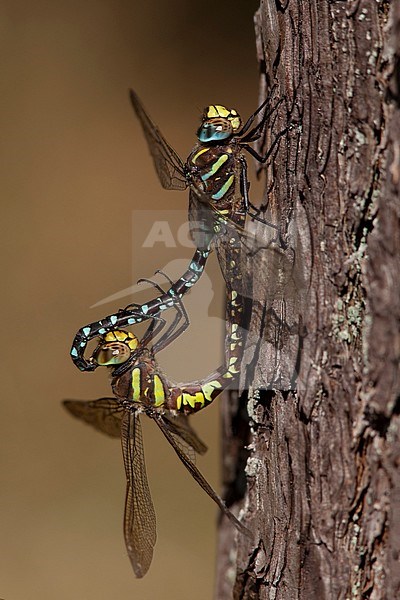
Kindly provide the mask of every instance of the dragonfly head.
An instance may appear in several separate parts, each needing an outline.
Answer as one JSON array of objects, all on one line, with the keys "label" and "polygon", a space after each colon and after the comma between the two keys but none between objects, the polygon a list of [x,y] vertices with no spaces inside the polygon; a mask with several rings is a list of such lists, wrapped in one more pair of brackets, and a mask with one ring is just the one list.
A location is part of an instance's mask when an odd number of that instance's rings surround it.
[{"label": "dragonfly head", "polygon": [[210,105],[204,109],[201,125],[197,132],[197,137],[201,143],[217,143],[228,139],[234,135],[241,127],[241,118],[235,109],[228,109],[221,105]]},{"label": "dragonfly head", "polygon": [[139,340],[133,333],[120,330],[115,330],[104,335],[92,355],[92,360],[100,366],[114,367],[125,363],[139,346]]}]

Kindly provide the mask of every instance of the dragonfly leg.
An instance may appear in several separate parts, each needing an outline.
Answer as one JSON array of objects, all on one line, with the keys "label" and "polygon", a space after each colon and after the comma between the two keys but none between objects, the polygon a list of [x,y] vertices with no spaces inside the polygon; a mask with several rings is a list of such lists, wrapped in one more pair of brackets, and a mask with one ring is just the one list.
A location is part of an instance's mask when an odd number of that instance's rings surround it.
[{"label": "dragonfly leg", "polygon": [[[283,97],[269,110],[265,110],[264,114],[256,126],[243,136],[243,129],[241,135],[241,143],[251,143],[259,139],[262,135],[264,131],[266,124],[270,119],[272,115],[276,112],[278,108],[283,101]],[[258,108],[261,108],[268,104],[270,95],[265,102]],[[252,116],[256,116],[257,112]]]},{"label": "dragonfly leg", "polygon": [[[189,325],[189,319],[186,310],[180,297],[175,296],[174,306],[176,310],[176,314],[172,323],[160,338],[153,344],[152,351],[154,355],[159,352],[170,344],[182,333],[186,330]],[[140,340],[140,349],[146,348],[155,337],[162,331],[166,324],[166,320],[159,316],[159,314],[151,317],[152,320],[145,333]],[[113,377],[118,377],[130,369],[131,365],[137,360],[137,351],[135,351],[126,362],[113,370]],[[141,278],[138,283],[146,282],[152,285],[162,294],[166,293],[164,289],[157,283],[152,280],[145,278]],[[163,271],[159,270],[156,272],[161,274],[167,279],[171,286],[175,284]],[[183,317],[184,323],[177,327]]]},{"label": "dragonfly leg", "polygon": [[147,303],[140,305],[132,305],[100,320],[82,327],[75,336],[70,353],[74,364],[82,371],[93,371],[97,366],[94,362],[84,356],[87,345],[91,340],[117,329],[123,329],[152,318],[159,313],[174,306],[179,299],[198,281],[204,270],[211,249],[197,249],[191,261],[187,270],[165,293]]},{"label": "dragonfly leg", "polygon": [[[186,330],[190,323],[189,318],[181,297],[177,296],[176,295],[174,307],[176,311],[176,314],[172,323],[160,338],[153,346],[153,352],[154,354],[159,352],[169,345],[176,339]],[[161,270],[155,271],[166,278],[172,288],[174,283],[166,273]],[[147,281],[156,287],[160,292],[164,292],[164,290],[161,286],[149,279],[142,280]],[[145,341],[145,335],[140,342],[142,346],[148,345],[148,341]],[[178,328],[178,324],[183,320],[183,324],[182,322]]]},{"label": "dragonfly leg", "polygon": [[[153,346],[153,353],[159,352],[163,349],[179,336],[188,327],[190,322],[181,297],[175,295],[174,302],[174,307],[176,311],[176,314],[173,321],[163,335]],[[141,343],[142,347],[147,346],[156,335],[155,330],[152,329],[152,325],[150,325],[146,333],[142,338]],[[152,280],[143,278],[138,281],[141,282],[146,282],[152,284],[160,293],[166,293],[164,289],[158,284]],[[168,275],[161,270],[157,270],[156,272],[162,275],[169,283],[171,287],[175,284]],[[176,328],[182,319],[183,318],[184,322],[176,331]],[[157,333],[163,329],[161,328],[157,328]],[[164,321],[163,328],[165,325],[165,319]],[[150,335],[148,336],[148,331]]]},{"label": "dragonfly leg", "polygon": [[246,149],[253,157],[261,163],[264,164],[268,159],[271,155],[280,141],[280,140],[289,130],[291,126],[287,126],[275,135],[273,142],[268,150],[264,156],[260,154],[250,146],[246,143],[242,145],[242,148]]},{"label": "dragonfly leg", "polygon": [[[169,328],[159,339],[153,346],[153,352],[158,353],[169,345],[183,333],[188,327],[190,322],[185,309],[184,308],[184,312],[176,314],[173,322]],[[180,322],[183,316],[184,322],[177,327]]]},{"label": "dragonfly leg", "polygon": [[245,139],[254,137],[253,135],[257,134],[259,129],[263,127],[264,124],[270,117],[282,101],[281,99],[270,111],[266,110],[259,123],[248,133],[247,132],[252,125],[257,115],[261,112],[263,108],[268,107],[271,98],[277,86],[276,87],[276,83],[271,89],[266,99],[256,110],[248,119],[245,124],[242,128],[238,135],[242,137],[247,133],[246,138]]},{"label": "dragonfly leg", "polygon": [[[238,132],[238,136],[244,136],[252,125],[256,117],[261,111],[269,102],[269,97],[267,97],[267,98],[256,110],[247,120],[242,129]],[[253,133],[253,129],[252,131],[249,133]],[[264,116],[262,120],[265,118]]]},{"label": "dragonfly leg", "polygon": [[[122,309],[119,309],[118,313],[123,313],[127,311],[131,311],[136,310],[140,311],[141,309],[141,305],[136,303],[131,303]],[[139,279],[138,284],[140,281]]]},{"label": "dragonfly leg", "polygon": [[277,240],[282,247],[286,247],[282,237],[279,226],[272,223],[273,222],[268,221],[260,216],[261,210],[251,203],[249,197],[248,192],[250,185],[248,181],[247,174],[247,164],[245,159],[241,157],[241,174],[240,178],[241,186],[241,190],[247,215],[253,219],[277,231],[278,238]]}]

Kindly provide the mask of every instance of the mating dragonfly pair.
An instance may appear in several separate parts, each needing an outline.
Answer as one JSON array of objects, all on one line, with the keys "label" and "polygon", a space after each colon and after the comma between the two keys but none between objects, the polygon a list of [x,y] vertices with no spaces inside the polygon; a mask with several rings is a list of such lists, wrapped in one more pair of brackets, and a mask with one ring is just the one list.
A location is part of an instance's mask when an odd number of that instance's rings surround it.
[{"label": "mating dragonfly pair", "polygon": [[[81,371],[92,371],[99,366],[111,367],[114,398],[103,398],[96,401],[65,401],[65,407],[75,416],[113,437],[121,437],[127,484],[124,523],[124,533],[127,550],[136,576],[143,577],[151,563],[156,534],[154,510],[147,482],[139,417],[142,412],[154,420],[190,473],[241,532],[248,533],[204,478],[193,462],[190,449],[202,454],[206,449],[188,423],[187,415],[206,407],[239,376],[244,340],[243,326],[245,297],[251,296],[251,278],[244,277],[250,263],[254,266],[265,251],[274,254],[280,264],[286,255],[286,249],[278,227],[261,218],[259,210],[250,202],[245,151],[265,163],[273,148],[264,156],[260,156],[249,144],[259,139],[272,112],[266,100],[242,127],[239,114],[220,105],[211,105],[205,109],[197,136],[198,142],[184,163],[165,139],[149,117],[136,94],[131,91],[131,101],[143,128],[160,182],[165,189],[183,190],[189,188],[189,218],[191,234],[196,250],[186,272],[165,291],[155,283],[160,295],[144,305],[132,305],[78,330],[72,346],[71,358]],[[171,383],[157,365],[155,355],[172,342],[186,329],[189,323],[182,299],[198,280],[203,272],[209,255],[214,247],[217,253],[227,290],[227,323],[225,364],[214,373],[200,381],[183,384]],[[247,214],[274,233],[266,238],[249,234],[245,229]],[[125,329],[149,319],[151,323],[141,340]],[[174,309],[177,314],[169,328],[161,315],[166,309]],[[98,339],[98,346],[89,358],[85,357],[86,346],[93,339]],[[260,112],[263,116],[253,125]]]}]

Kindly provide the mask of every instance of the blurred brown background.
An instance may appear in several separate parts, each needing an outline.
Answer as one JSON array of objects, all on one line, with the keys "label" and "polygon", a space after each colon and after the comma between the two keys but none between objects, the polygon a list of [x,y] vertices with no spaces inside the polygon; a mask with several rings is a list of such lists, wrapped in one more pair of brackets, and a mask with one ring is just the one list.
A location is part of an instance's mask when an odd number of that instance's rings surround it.
[{"label": "blurred brown background", "polygon": [[[0,519],[1,523],[0,597],[6,600],[197,599],[211,598],[214,578],[216,508],[189,476],[150,422],[144,428],[148,473],[158,520],[158,540],[152,567],[143,581],[135,580],[123,546],[122,525],[125,483],[120,445],[68,416],[60,407],[61,398],[95,398],[110,393],[106,373],[81,374],[68,358],[72,337],[79,327],[109,314],[133,299],[127,298],[90,309],[97,301],[132,285],[139,276],[151,276],[154,270],[179,257],[185,266],[193,250],[182,247],[169,256],[163,251],[132,256],[132,219],[137,209],[181,211],[186,208],[187,194],[161,190],[140,129],[128,102],[127,88],[133,85],[165,136],[183,157],[192,147],[201,109],[210,102],[226,103],[247,116],[257,107],[257,71],[252,18],[258,1],[228,2],[173,0],[145,3],[137,0],[35,1],[4,0],[1,4],[2,86],[1,134],[2,170],[2,362]],[[212,292],[208,279],[186,299],[193,325],[160,360],[170,376],[179,379],[204,376],[221,362],[222,332],[216,311],[222,306],[221,283],[208,310]],[[211,483],[219,489],[218,403],[193,418],[193,424],[209,446],[208,455],[197,462]],[[153,290],[142,298],[155,296]]]}]

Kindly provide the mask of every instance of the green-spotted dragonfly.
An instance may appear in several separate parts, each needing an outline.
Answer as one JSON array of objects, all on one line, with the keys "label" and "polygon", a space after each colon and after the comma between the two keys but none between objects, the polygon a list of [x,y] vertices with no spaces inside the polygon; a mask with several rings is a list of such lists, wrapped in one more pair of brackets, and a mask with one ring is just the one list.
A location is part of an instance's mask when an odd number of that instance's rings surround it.
[{"label": "green-spotted dragonfly", "polygon": [[[154,421],[170,444],[179,458],[194,478],[241,533],[249,535],[248,530],[231,512],[203,476],[193,461],[193,452],[204,454],[206,447],[188,423],[188,413],[198,411],[203,404],[210,401],[226,387],[226,381],[218,372],[209,381],[187,384],[176,384],[167,379],[157,363],[155,355],[173,341],[188,326],[188,317],[182,304],[178,301],[174,306],[177,312],[173,322],[153,344],[154,339],[162,330],[165,325],[165,320],[156,315],[140,341],[133,333],[121,330],[114,330],[99,337],[99,343],[89,360],[97,365],[112,368],[112,382],[113,398],[103,398],[92,401],[64,400],[64,406],[71,414],[91,425],[97,430],[113,437],[121,438],[127,485],[124,518],[124,536],[127,550],[135,575],[140,578],[145,575],[151,564],[156,537],[156,519],[147,479],[140,421],[140,415],[146,415]],[[120,365],[129,365],[121,375],[115,375]]]},{"label": "green-spotted dragonfly", "polygon": [[[82,327],[75,336],[71,350],[71,358],[81,371],[92,371],[97,365],[84,357],[88,342],[99,335],[144,321],[154,315],[173,306],[176,298],[180,298],[197,282],[203,271],[211,249],[215,247],[227,289],[227,335],[231,341],[225,367],[238,370],[243,348],[243,328],[244,296],[251,296],[251,277],[245,277],[250,268],[262,268],[261,263],[266,252],[269,256],[267,277],[272,291],[278,278],[274,272],[275,268],[290,274],[293,267],[293,255],[287,252],[278,227],[262,219],[259,212],[249,201],[246,154],[249,153],[261,162],[265,162],[273,149],[273,144],[265,156],[260,156],[249,144],[256,141],[263,133],[266,123],[275,107],[268,111],[268,99],[255,111],[243,126],[238,111],[219,105],[210,105],[204,110],[200,127],[197,133],[197,143],[185,163],[165,139],[144,108],[136,93],[131,90],[131,102],[143,129],[160,182],[165,189],[182,190],[189,188],[189,218],[192,238],[197,248],[187,271],[170,288],[166,293],[140,306],[131,305],[98,321]],[[274,232],[274,237],[261,235],[255,236],[244,230],[247,215],[258,221],[266,230]],[[254,125],[259,113],[262,118]]]}]

